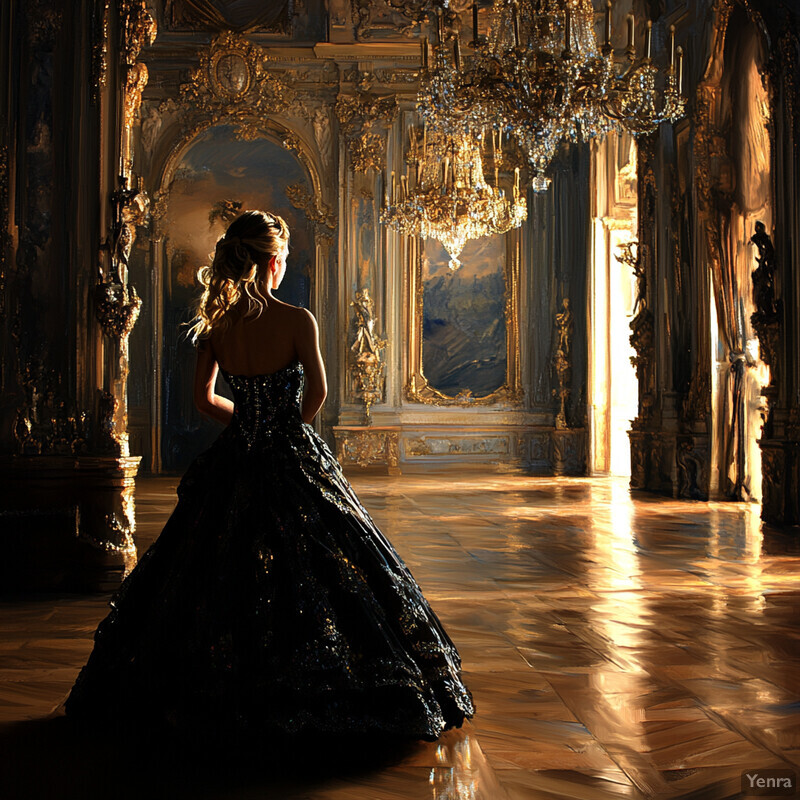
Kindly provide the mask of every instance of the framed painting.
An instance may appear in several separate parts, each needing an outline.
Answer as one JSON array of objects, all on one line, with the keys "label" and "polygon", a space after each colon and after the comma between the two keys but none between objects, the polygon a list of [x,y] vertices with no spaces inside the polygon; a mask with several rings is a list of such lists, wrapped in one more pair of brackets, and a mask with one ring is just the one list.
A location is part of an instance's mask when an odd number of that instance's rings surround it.
[{"label": "framed painting", "polygon": [[440,243],[433,239],[418,242],[411,263],[409,287],[411,300],[409,371],[405,395],[410,401],[436,405],[470,406],[520,403],[522,396],[519,373],[519,232],[513,231],[507,234],[490,236],[468,242],[460,256],[461,265],[456,271],[449,268],[450,257]]}]

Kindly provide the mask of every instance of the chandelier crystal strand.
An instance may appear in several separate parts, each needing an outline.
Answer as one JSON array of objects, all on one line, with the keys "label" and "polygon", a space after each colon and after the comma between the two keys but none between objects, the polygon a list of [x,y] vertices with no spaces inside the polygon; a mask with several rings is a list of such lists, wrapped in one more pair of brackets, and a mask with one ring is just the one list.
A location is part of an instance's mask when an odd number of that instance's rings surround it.
[{"label": "chandelier crystal strand", "polygon": [[469,75],[464,78],[462,89],[467,103],[480,118],[504,130],[517,141],[531,168],[534,190],[546,190],[550,181],[545,174],[561,142],[582,142],[620,127],[638,135],[651,132],[663,121],[673,121],[683,115],[685,104],[680,85],[680,66],[675,64],[674,27],[670,32],[670,58],[660,111],[655,77],[659,74],[651,59],[652,25],[648,24],[643,58],[637,62],[634,18],[629,14],[627,64],[619,73],[611,43],[611,0],[605,6],[605,35],[602,47],[598,45],[594,27],[594,10],[591,0],[497,0],[489,17],[489,32],[485,40],[475,36],[476,59]]},{"label": "chandelier crystal strand", "polygon": [[[438,239],[450,255],[449,268],[455,271],[461,264],[459,257],[467,241],[507,231],[520,225],[527,217],[527,205],[519,190],[519,180],[517,171],[511,200],[500,186],[500,166],[502,162],[502,144],[489,152],[486,146],[487,134],[494,136],[494,130],[483,115],[483,108],[472,105],[465,91],[460,42],[456,36],[452,52],[447,45],[440,16],[438,37],[430,62],[426,39],[422,43],[422,78],[417,107],[422,121],[422,132],[416,129],[411,132],[407,157],[407,174],[398,191],[389,194],[381,219],[403,234]],[[482,149],[491,160],[493,180],[487,180]]]}]

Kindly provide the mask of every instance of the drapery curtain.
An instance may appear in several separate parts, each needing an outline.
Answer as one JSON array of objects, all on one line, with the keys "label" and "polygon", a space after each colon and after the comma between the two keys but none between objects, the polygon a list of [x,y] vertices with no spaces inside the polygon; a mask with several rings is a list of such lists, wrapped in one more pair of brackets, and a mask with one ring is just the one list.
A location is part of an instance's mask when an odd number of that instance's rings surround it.
[{"label": "drapery curtain", "polygon": [[[764,109],[769,101],[761,78],[766,56],[757,28],[748,20],[746,12],[723,3],[717,22],[717,39],[705,78],[698,91],[698,131],[695,139],[701,172],[698,176],[698,204],[705,230],[706,253],[711,272],[720,338],[730,366],[725,376],[720,375],[718,414],[723,445],[720,451],[720,489],[734,500],[760,499],[760,454],[757,444],[761,423],[761,386],[766,383],[767,368],[757,358],[757,341],[749,320],[755,308],[752,296],[751,272],[755,265],[749,240],[759,219],[771,227],[771,212],[769,140]],[[725,39],[730,26],[736,30],[731,47]]]},{"label": "drapery curtain", "polygon": [[724,439],[723,458],[723,472],[727,478],[727,486],[719,487],[734,500],[750,500],[751,490],[747,465],[747,424],[748,414],[745,387],[748,364],[747,341],[748,319],[745,294],[749,289],[749,284],[741,285],[737,274],[736,243],[733,239],[733,232],[737,226],[731,224],[731,218],[736,212],[729,214],[717,213],[716,235],[720,258],[711,258],[713,286],[720,334],[730,365],[727,381],[719,388],[723,394],[721,431]]}]

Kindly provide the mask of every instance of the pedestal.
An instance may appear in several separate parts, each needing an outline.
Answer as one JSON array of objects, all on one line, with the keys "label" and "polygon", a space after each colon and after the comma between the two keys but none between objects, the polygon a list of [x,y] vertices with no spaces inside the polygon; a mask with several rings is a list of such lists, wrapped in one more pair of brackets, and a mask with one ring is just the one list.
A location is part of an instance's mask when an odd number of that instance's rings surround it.
[{"label": "pedestal", "polygon": [[361,469],[378,468],[385,471],[390,475],[399,475],[399,428],[388,426],[333,426],[338,459],[343,467],[350,468],[356,467]]},{"label": "pedestal", "polygon": [[0,459],[0,591],[37,590],[106,591],[118,585],[136,564],[134,496],[134,481],[141,458],[45,456],[14,456]]}]

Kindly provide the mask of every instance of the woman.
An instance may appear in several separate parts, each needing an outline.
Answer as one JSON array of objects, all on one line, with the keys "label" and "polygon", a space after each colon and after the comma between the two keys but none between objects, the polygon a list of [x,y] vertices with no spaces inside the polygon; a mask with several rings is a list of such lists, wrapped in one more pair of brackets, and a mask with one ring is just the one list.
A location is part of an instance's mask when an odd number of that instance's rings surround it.
[{"label": "woman", "polygon": [[[272,295],[283,279],[290,235],[284,220],[270,213],[249,211],[236,218],[218,243],[212,265],[199,272],[204,289],[193,334],[199,342],[194,398],[199,410],[227,426],[214,444],[193,462],[178,487],[179,502],[161,534],[111,599],[111,611],[95,632],[95,646],[65,705],[66,716],[94,727],[117,720],[129,728],[135,724],[229,742],[265,735],[351,733],[431,740],[475,713],[471,696],[461,679],[459,654],[409,571],[358,500],[329,449],[310,425],[326,397],[326,382],[315,319],[308,311],[284,303]],[[218,369],[233,389],[234,403],[217,395],[214,388]]]}]

